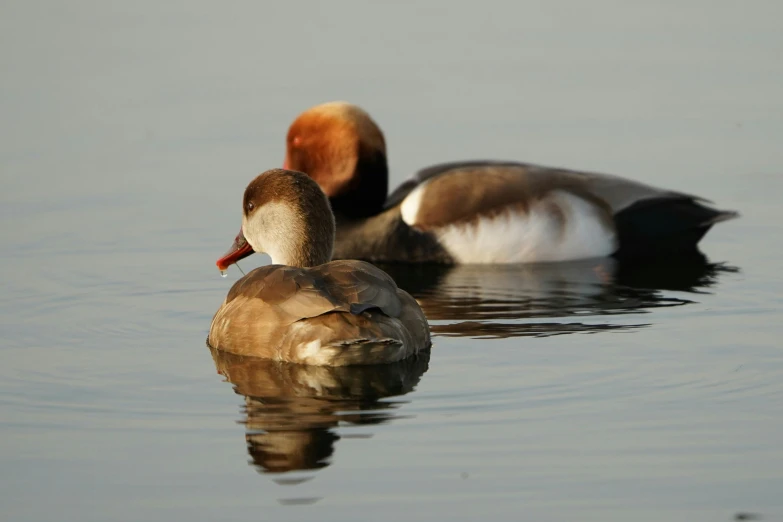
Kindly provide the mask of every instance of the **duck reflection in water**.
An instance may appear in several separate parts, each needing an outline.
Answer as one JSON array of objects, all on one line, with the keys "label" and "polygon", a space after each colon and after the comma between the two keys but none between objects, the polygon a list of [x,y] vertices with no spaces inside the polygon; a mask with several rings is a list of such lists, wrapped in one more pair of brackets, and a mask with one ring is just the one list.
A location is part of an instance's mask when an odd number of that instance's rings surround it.
[{"label": "duck reflection in water", "polygon": [[352,366],[336,367],[299,365],[231,354],[210,348],[218,372],[234,385],[235,392],[245,397],[246,444],[252,463],[260,473],[281,473],[295,471],[317,470],[329,466],[335,443],[342,438],[335,429],[347,426],[376,425],[389,422],[400,417],[397,410],[405,402],[384,400],[391,397],[399,397],[412,391],[428,368],[429,352],[424,352],[397,363],[371,366]]},{"label": "duck reflection in water", "polygon": [[416,298],[427,316],[433,335],[481,338],[503,338],[519,336],[547,336],[572,333],[626,330],[650,326],[649,322],[620,323],[607,321],[608,316],[643,314],[656,308],[688,305],[715,284],[722,274],[737,272],[736,268],[720,263],[709,262],[703,254],[695,251],[689,255],[643,262],[604,258],[559,263],[504,265],[413,265],[391,264],[379,265],[394,278],[398,285]]}]

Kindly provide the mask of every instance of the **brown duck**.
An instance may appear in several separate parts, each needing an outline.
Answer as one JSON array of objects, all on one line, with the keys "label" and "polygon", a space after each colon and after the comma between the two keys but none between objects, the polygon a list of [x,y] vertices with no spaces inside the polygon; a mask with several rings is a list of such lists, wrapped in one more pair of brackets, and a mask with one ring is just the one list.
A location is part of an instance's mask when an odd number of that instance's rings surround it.
[{"label": "brown duck", "polygon": [[254,251],[270,254],[273,264],[255,269],[234,284],[212,321],[208,341],[213,348],[233,353],[295,363],[336,366],[388,363],[404,359],[430,347],[430,335],[426,318],[416,301],[405,291],[398,289],[392,278],[380,269],[363,261],[347,260],[330,262],[333,249],[335,226],[328,199],[314,181],[302,173],[279,169],[262,173],[248,185],[244,193],[242,228],[230,250],[217,263],[221,271]]},{"label": "brown duck", "polygon": [[615,176],[511,162],[479,161],[441,164],[424,169],[387,196],[388,174],[385,141],[380,128],[363,109],[345,102],[333,102],[316,106],[299,115],[288,130],[284,167],[304,172],[315,179],[330,199],[337,223],[334,259],[355,258],[378,262],[507,263],[563,261],[612,255],[643,258],[693,252],[698,242],[714,224],[737,216],[735,212],[712,209],[700,197],[659,188]]}]

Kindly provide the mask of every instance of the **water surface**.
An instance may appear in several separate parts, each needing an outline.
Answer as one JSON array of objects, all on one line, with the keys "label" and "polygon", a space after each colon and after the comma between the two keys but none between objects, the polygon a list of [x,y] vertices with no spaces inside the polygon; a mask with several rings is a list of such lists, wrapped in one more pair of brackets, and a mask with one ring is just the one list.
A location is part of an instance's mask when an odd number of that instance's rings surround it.
[{"label": "water surface", "polygon": [[[0,180],[0,270],[3,291],[0,297],[0,519],[17,521],[204,520],[728,520],[741,511],[783,520],[781,299],[783,122],[782,11],[779,2],[668,2],[645,5],[616,1],[378,4],[139,2],[120,5],[79,0],[61,4],[6,2],[0,9]],[[702,243],[705,258],[632,268],[601,259],[559,266],[389,270],[421,300],[436,335],[431,356],[377,370],[292,369],[211,354],[204,343],[210,320],[239,271],[222,280],[213,265],[237,232],[241,191],[254,174],[282,162],[286,126],[303,108],[332,99],[347,99],[369,110],[387,133],[393,187],[422,166],[446,160],[502,158],[613,173],[700,195],[743,215],[714,229]],[[269,260],[255,255],[241,264],[246,271]]]}]

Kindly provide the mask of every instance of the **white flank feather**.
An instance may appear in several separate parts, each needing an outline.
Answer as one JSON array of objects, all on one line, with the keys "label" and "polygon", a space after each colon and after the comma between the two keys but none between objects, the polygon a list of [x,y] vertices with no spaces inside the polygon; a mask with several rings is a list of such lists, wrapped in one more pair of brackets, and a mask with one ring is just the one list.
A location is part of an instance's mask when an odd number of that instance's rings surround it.
[{"label": "white flank feather", "polygon": [[[491,217],[482,217],[472,223],[449,225],[435,231],[441,243],[459,263],[522,263],[563,261],[608,256],[615,251],[617,243],[614,227],[608,227],[600,215],[601,210],[582,198],[564,191],[554,191],[542,202],[535,202],[527,212],[511,207],[507,211]],[[563,213],[563,224],[547,208],[549,202],[558,205]],[[415,210],[417,211],[421,194],[415,201]],[[408,213],[413,212],[413,201]]]}]

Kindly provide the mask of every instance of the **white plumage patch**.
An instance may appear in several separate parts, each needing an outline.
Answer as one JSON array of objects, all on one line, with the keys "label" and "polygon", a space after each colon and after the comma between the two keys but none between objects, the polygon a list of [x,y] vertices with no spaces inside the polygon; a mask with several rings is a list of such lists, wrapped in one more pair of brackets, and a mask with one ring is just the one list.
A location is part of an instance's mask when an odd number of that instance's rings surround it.
[{"label": "white plumage patch", "polygon": [[414,226],[416,223],[416,219],[426,184],[423,184],[414,189],[408,196],[406,196],[400,208],[402,220],[410,226]]},{"label": "white plumage patch", "polygon": [[320,365],[329,365],[334,355],[334,350],[323,346],[321,339],[316,339],[300,345],[298,356],[304,364]]},{"label": "white plumage patch", "polygon": [[305,344],[301,354],[303,358],[317,357],[321,348],[321,339],[316,339]]},{"label": "white plumage patch", "polygon": [[[599,209],[584,199],[565,191],[553,191],[543,200],[533,203],[527,212],[511,207],[506,211],[491,217],[479,217],[478,221],[445,226],[434,231],[445,248],[459,263],[522,263],[562,261],[607,256],[616,250],[616,232],[602,220]],[[550,209],[554,204],[562,211],[559,216]]]}]

